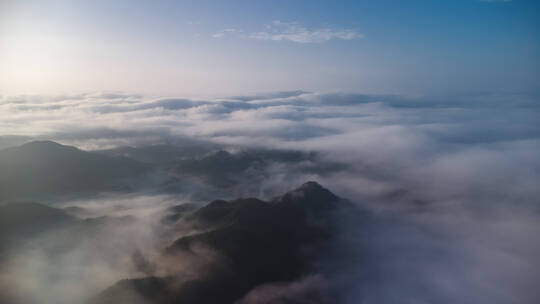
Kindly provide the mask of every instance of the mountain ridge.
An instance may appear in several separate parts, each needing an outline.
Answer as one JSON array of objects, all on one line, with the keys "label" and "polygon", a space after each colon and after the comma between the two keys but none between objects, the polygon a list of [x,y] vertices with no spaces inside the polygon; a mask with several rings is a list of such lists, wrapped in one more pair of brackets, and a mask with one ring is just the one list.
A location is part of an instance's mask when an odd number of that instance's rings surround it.
[{"label": "mountain ridge", "polygon": [[[232,303],[257,286],[271,282],[295,280],[316,270],[311,263],[338,234],[338,223],[332,214],[350,206],[347,202],[315,182],[309,182],[282,195],[280,200],[263,201],[255,198],[247,198],[228,201],[215,200],[200,208],[187,217],[187,221],[200,224],[201,232],[179,238],[164,250],[163,256],[173,260],[178,256],[197,256],[202,245],[219,255],[220,265],[209,265],[200,278],[185,281],[181,281],[182,273],[167,277],[153,277],[121,281],[107,289],[95,298],[91,303],[117,303],[120,298],[141,298],[150,303],[218,303]],[[166,296],[154,301],[153,297],[156,293]],[[308,205],[315,197],[318,201],[312,206]]]}]

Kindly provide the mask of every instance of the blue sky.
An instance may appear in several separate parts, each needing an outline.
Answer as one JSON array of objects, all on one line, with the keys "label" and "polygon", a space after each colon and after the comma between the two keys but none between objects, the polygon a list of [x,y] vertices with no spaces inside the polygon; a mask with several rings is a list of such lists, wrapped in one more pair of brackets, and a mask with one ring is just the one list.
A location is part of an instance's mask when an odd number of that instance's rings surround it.
[{"label": "blue sky", "polygon": [[240,94],[252,92],[289,90],[330,91],[418,95],[433,94],[441,95],[485,92],[494,93],[538,93],[540,59],[539,4],[535,1],[487,1],[471,0],[425,1],[162,1],[158,3],[145,1],[0,1],[0,52],[6,55],[0,57],[0,92],[6,94],[55,93],[99,91],[117,91],[186,96]]}]

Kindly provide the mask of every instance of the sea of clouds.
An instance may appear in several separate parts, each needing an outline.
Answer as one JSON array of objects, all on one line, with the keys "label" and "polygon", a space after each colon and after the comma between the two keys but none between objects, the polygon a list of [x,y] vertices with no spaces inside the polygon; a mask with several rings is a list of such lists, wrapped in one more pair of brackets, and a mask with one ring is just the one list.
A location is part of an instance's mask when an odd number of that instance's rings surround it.
[{"label": "sea of clouds", "polygon": [[[346,220],[347,237],[341,246],[366,257],[370,261],[351,265],[350,272],[342,276],[343,286],[354,286],[343,291],[351,303],[534,303],[540,296],[535,286],[540,280],[540,243],[536,240],[540,230],[540,95],[482,94],[452,97],[377,95],[293,91],[209,99],[158,98],[146,96],[115,93],[85,94],[69,96],[0,96],[0,146],[4,147],[30,139],[48,139],[90,150],[104,149],[118,146],[166,143],[182,145],[185,140],[197,139],[237,148],[255,148],[288,149],[319,152],[323,159],[344,164],[346,168],[326,175],[304,174],[285,177],[288,167],[278,164],[267,169],[271,173],[263,185],[286,190],[313,178],[334,192],[378,213],[381,219],[368,227]],[[321,284],[326,280],[309,278],[288,286],[277,285],[254,290],[245,300],[256,298],[256,292],[270,292],[281,295],[288,290],[297,290],[310,282]],[[358,229],[366,229],[370,234],[358,233]]]}]

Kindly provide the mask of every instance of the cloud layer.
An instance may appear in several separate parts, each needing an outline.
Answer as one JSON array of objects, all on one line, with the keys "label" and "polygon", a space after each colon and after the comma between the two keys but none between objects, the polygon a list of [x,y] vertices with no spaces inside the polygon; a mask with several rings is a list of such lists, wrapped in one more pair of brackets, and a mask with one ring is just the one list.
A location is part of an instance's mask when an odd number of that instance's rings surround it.
[{"label": "cloud layer", "polygon": [[[502,95],[461,96],[453,98],[419,97],[415,98],[389,95],[370,95],[335,93],[312,93],[301,91],[292,91],[248,96],[238,96],[213,100],[197,100],[178,98],[148,98],[136,95],[110,94],[93,94],[49,97],[37,96],[23,96],[3,97],[0,101],[0,129],[4,135],[15,135],[49,139],[90,149],[108,148],[113,146],[179,142],[187,137],[235,146],[282,148],[323,152],[327,157],[347,163],[369,178],[371,185],[368,189],[386,189],[386,182],[391,180],[408,189],[420,189],[426,199],[439,199],[444,193],[445,199],[454,200],[466,197],[480,201],[514,199],[524,202],[538,192],[535,187],[540,167],[536,151],[540,145],[540,132],[538,96]],[[3,136],[5,143],[15,138]]]},{"label": "cloud layer", "polygon": [[[89,94],[73,96],[5,96],[0,101],[0,135],[16,135],[50,139],[90,149],[159,143],[179,143],[189,137],[235,148],[260,147],[316,151],[326,159],[343,164],[345,169],[322,175],[316,173],[290,174],[290,168],[278,163],[268,169],[268,174],[261,187],[285,188],[313,178],[338,194],[381,213],[383,219],[367,231],[359,231],[356,222],[349,225],[350,235],[341,248],[369,248],[357,254],[372,256],[371,267],[349,265],[351,272],[343,276],[345,282],[360,282],[366,271],[379,279],[346,290],[351,303],[359,303],[358,298],[379,303],[395,303],[397,299],[406,299],[405,303],[430,302],[447,303],[508,302],[518,298],[523,303],[531,302],[537,297],[530,282],[538,282],[538,257],[540,247],[530,240],[540,233],[539,217],[540,177],[540,109],[538,95],[477,95],[446,97],[418,97],[292,91],[248,96],[236,96],[211,100],[197,100],[178,98],[154,98],[125,94]],[[300,284],[268,286],[254,291],[245,301],[259,293],[270,292],[279,296],[304,285]],[[24,137],[3,137],[7,141]]]}]

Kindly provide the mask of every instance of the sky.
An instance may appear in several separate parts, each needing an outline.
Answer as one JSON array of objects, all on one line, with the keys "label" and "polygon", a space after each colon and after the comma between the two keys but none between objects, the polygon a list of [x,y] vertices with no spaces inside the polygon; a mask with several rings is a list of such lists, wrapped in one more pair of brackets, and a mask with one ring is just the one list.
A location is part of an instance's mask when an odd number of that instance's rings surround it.
[{"label": "sky", "polygon": [[201,97],[293,90],[382,94],[431,95],[490,93],[535,93],[539,91],[540,51],[539,5],[537,1],[516,0],[510,1],[453,0],[447,1],[159,1],[23,1],[0,0],[0,94],[64,94],[112,91],[168,96]]}]

